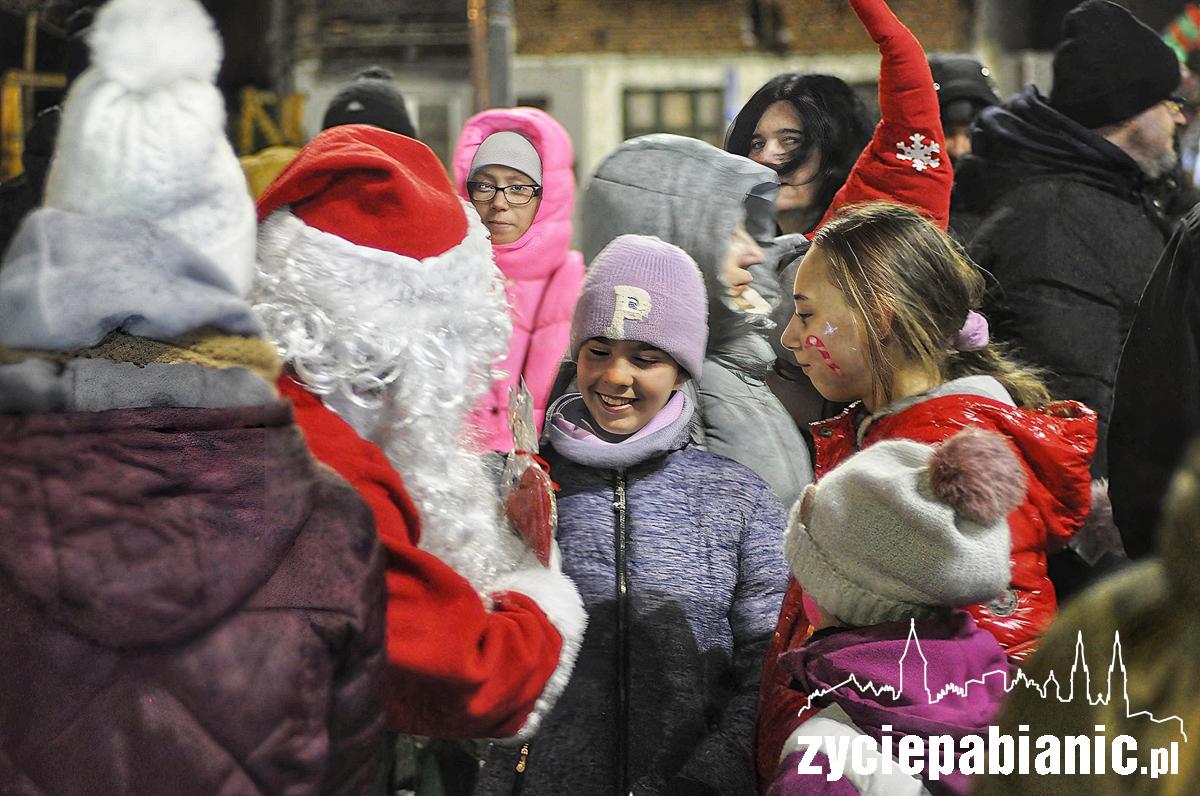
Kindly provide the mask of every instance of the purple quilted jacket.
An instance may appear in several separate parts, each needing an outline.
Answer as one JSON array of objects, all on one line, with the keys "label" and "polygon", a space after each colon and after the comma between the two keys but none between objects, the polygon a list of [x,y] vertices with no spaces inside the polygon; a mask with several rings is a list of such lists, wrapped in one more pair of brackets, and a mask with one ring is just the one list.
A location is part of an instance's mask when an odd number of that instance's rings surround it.
[{"label": "purple quilted jacket", "polygon": [[368,792],[377,769],[382,734],[383,590],[380,555],[370,513],[349,487],[310,458],[287,403],[232,409],[145,409],[0,417],[0,792],[7,794],[300,794]]}]

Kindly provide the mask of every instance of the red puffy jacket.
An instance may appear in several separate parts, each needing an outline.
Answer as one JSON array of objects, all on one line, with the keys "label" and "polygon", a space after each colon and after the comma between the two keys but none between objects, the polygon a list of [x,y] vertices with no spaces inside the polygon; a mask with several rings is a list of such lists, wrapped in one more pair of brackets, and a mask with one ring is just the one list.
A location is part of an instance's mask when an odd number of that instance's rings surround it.
[{"label": "red puffy jacket", "polygon": [[[1047,573],[1047,554],[1063,547],[1087,517],[1091,504],[1090,463],[1096,447],[1096,413],[1076,402],[1057,402],[1039,410],[1025,410],[972,391],[941,394],[877,417],[860,429],[867,417],[861,404],[856,404],[837,417],[812,424],[816,449],[815,473],[818,479],[858,450],[881,440],[906,439],[929,444],[942,442],[970,425],[1000,434],[1010,441],[1028,473],[1028,490],[1025,501],[1008,518],[1012,539],[1012,581],[1007,596],[968,609],[980,627],[991,632],[1014,660],[1027,658],[1058,608],[1054,590]],[[756,737],[756,758],[760,783],[769,783],[788,735],[808,717],[802,714],[807,696],[790,688],[791,676],[778,665],[779,655],[802,644],[812,631],[801,605],[802,589],[791,579],[770,649],[764,662]],[[956,387],[951,381],[940,392]]]}]

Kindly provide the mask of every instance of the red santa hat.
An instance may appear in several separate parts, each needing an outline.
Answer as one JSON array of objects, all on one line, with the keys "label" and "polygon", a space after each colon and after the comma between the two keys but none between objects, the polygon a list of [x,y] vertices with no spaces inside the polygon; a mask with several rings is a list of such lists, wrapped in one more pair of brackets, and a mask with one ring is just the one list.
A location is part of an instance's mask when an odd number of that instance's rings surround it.
[{"label": "red santa hat", "polygon": [[467,217],[445,171],[433,152],[419,141],[368,125],[347,125],[331,128],[314,137],[259,199],[258,212],[260,222],[277,210],[289,205],[292,214],[311,227],[357,245],[394,253],[419,260],[443,254],[463,242],[468,230]]}]

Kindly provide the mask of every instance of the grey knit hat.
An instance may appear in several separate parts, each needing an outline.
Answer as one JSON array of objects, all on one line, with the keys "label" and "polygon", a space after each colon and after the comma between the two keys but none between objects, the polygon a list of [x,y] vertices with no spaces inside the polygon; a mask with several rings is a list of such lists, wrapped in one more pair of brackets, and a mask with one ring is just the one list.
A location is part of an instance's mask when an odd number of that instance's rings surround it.
[{"label": "grey knit hat", "polygon": [[473,177],[476,170],[485,166],[494,165],[506,166],[528,175],[535,183],[540,185],[542,181],[542,165],[540,157],[532,143],[519,133],[511,131],[500,131],[486,137],[479,146],[471,162],[469,174]]},{"label": "grey knit hat", "polygon": [[910,618],[926,618],[942,608],[977,604],[1002,594],[1009,587],[1011,542],[1006,516],[1025,499],[1025,472],[1006,440],[995,434],[969,428],[937,447],[906,440],[888,440],[871,445],[832,470],[793,507],[785,553],[798,583],[820,607],[848,625],[867,626]]}]

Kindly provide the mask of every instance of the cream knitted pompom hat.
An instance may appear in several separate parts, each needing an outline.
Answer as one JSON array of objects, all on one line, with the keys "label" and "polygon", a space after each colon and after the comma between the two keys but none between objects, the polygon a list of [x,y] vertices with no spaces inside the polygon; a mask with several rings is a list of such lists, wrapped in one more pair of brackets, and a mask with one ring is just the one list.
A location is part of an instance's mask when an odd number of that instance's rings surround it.
[{"label": "cream knitted pompom hat", "polygon": [[984,602],[1006,591],[1010,578],[1011,535],[1005,517],[1025,499],[1026,473],[1007,442],[997,434],[968,428],[936,447],[908,440],[885,440],[867,447],[827,473],[793,508],[785,554],[799,585],[823,609],[850,626],[866,626],[909,618],[926,618],[940,609]]}]

